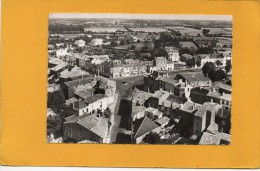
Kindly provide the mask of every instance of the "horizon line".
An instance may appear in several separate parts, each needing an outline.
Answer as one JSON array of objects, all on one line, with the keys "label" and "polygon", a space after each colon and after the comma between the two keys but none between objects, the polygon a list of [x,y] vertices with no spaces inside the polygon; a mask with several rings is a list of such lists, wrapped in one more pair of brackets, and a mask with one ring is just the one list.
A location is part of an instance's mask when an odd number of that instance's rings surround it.
[{"label": "horizon line", "polygon": [[116,13],[50,13],[49,15],[49,19],[85,19],[89,18],[90,19],[142,19],[161,20],[198,20],[217,21],[232,21],[233,18],[232,15],[214,15],[194,14],[136,14]]}]

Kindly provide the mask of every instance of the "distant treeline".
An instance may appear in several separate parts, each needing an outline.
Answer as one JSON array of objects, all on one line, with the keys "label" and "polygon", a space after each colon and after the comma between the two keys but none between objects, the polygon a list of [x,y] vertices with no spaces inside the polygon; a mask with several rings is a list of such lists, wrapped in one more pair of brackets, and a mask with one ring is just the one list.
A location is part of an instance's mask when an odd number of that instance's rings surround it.
[{"label": "distant treeline", "polygon": [[65,25],[59,24],[61,25],[49,25],[49,33],[51,34],[70,33],[83,33],[84,31],[84,26],[80,25]]}]

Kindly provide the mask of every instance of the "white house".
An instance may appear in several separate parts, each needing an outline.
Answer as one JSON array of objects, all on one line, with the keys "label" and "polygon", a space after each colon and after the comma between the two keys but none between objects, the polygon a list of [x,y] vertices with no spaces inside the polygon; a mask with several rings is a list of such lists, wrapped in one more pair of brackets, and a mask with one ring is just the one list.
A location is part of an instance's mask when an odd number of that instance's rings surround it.
[{"label": "white house", "polygon": [[168,60],[171,61],[179,61],[180,59],[179,52],[177,48],[173,47],[165,47],[166,52],[167,50],[168,56]]},{"label": "white house", "polygon": [[102,45],[103,43],[103,39],[97,38],[93,39],[92,38],[91,44],[97,46],[98,45]]},{"label": "white house", "polygon": [[85,41],[83,40],[78,40],[76,41],[75,41],[74,45],[76,45],[78,47],[84,47],[85,45]]}]

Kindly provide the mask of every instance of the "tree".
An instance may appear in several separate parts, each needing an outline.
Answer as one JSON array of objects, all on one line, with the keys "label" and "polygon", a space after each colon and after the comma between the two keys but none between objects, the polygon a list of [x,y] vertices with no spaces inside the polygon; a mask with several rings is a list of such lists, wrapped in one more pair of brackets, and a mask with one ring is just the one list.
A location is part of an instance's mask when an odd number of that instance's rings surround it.
[{"label": "tree", "polygon": [[213,52],[213,48],[211,47],[201,47],[203,48],[199,48],[197,51],[198,54],[212,54]]},{"label": "tree", "polygon": [[136,48],[136,46],[132,44],[130,47],[131,50],[135,50]]},{"label": "tree", "polygon": [[201,65],[201,60],[199,59],[196,60],[196,64],[199,68]]},{"label": "tree", "polygon": [[216,71],[214,76],[215,78],[214,82],[215,81],[219,81],[224,79],[228,76],[227,75],[224,71],[220,69],[221,70],[218,70]]},{"label": "tree", "polygon": [[195,65],[195,59],[194,58],[190,58],[186,61],[186,65],[189,67],[194,67]]},{"label": "tree", "polygon": [[145,142],[149,144],[158,144],[160,141],[160,135],[156,134],[158,133],[151,132],[145,136],[143,140]]},{"label": "tree", "polygon": [[121,46],[124,46],[125,45],[125,41],[123,40],[121,40],[120,43]]},{"label": "tree", "polygon": [[209,74],[213,74],[211,73],[215,72],[215,67],[214,63],[210,62],[206,62],[202,68],[202,71],[205,76],[209,76]]},{"label": "tree", "polygon": [[138,38],[137,43],[140,43],[140,40]]},{"label": "tree", "polygon": [[202,29],[202,32],[204,36],[207,36],[210,31],[209,29]]},{"label": "tree", "polygon": [[226,62],[226,66],[225,67],[226,73],[230,72],[232,68],[231,61],[232,60],[227,60]]},{"label": "tree", "polygon": [[216,62],[217,67],[218,66],[222,65],[221,64],[221,63],[218,59]]},{"label": "tree", "polygon": [[48,96],[49,103],[48,106],[53,108],[57,110],[59,110],[61,107],[66,101],[65,97],[64,96],[61,91],[55,91],[51,94],[47,94],[50,95],[50,100]]},{"label": "tree", "polygon": [[118,45],[115,41],[111,41],[110,46],[113,47],[117,46]]}]

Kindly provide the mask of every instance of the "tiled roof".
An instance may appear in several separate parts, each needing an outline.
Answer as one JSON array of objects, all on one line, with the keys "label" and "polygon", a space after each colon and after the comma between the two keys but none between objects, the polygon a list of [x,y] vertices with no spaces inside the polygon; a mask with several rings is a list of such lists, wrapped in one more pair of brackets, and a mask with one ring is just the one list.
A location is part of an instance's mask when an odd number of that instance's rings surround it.
[{"label": "tiled roof", "polygon": [[82,98],[87,98],[91,96],[92,94],[90,92],[86,91],[79,91],[75,92],[75,95],[77,95]]},{"label": "tiled roof", "polygon": [[221,140],[228,142],[232,141],[231,140],[231,135],[224,133],[220,133],[218,132],[214,134],[212,134],[208,132],[204,132],[200,140],[199,144],[204,145],[217,145],[221,144]]},{"label": "tiled roof", "polygon": [[108,127],[108,119],[106,118],[100,117],[96,117],[98,116],[94,114],[92,115],[84,115],[77,117],[74,115],[70,117],[64,119],[67,121],[64,123],[76,123],[87,129],[101,137],[104,138],[106,137],[106,135]]},{"label": "tiled roof", "polygon": [[64,78],[68,78],[72,77],[89,75],[86,71],[80,70],[75,70],[73,71],[69,71],[62,73],[61,73],[60,77]]},{"label": "tiled roof", "polygon": [[68,86],[69,87],[73,87],[77,85],[83,85],[89,83],[91,83],[93,81],[93,77],[89,77],[89,78],[78,79],[76,80],[64,82],[64,84]]},{"label": "tiled roof", "polygon": [[61,63],[56,66],[50,69],[54,71],[59,71],[61,69],[66,67],[67,66],[69,65],[66,63]]},{"label": "tiled roof", "polygon": [[171,119],[166,116],[163,117],[156,120],[154,121],[160,125],[160,126],[169,122],[170,120]]},{"label": "tiled roof", "polygon": [[84,102],[80,100],[75,102],[74,103],[74,109],[79,110],[79,109],[83,109],[83,108],[87,107],[87,104]]},{"label": "tiled roof", "polygon": [[207,133],[208,132],[212,134],[217,134],[218,132],[218,125],[215,123],[213,123],[209,125],[207,129]]},{"label": "tiled roof", "polygon": [[159,109],[156,109],[152,107],[149,107],[145,109],[145,111],[153,113],[154,113]]},{"label": "tiled roof", "polygon": [[214,82],[212,86],[213,87],[217,87],[228,91],[232,91],[232,87],[231,86],[221,82],[217,81],[218,82]]},{"label": "tiled roof", "polygon": [[185,103],[187,100],[186,98],[177,96],[172,94],[170,94],[167,99],[168,101],[176,103],[181,104]]},{"label": "tiled roof", "polygon": [[159,126],[147,117],[146,116],[141,119],[135,121],[134,124],[134,138],[137,138],[155,129],[159,127]]},{"label": "tiled roof", "polygon": [[218,104],[209,102],[205,102],[198,110],[195,114],[195,116],[197,116],[201,117],[205,115],[206,113],[206,111],[212,111],[213,109],[214,108],[218,106],[220,108],[222,107]]},{"label": "tiled roof", "polygon": [[91,96],[85,99],[84,101],[89,104],[90,104],[105,97],[103,94],[98,94]]},{"label": "tiled roof", "polygon": [[140,112],[144,112],[146,108],[142,106],[136,106],[132,107],[132,116],[134,116]]},{"label": "tiled roof", "polygon": [[205,95],[209,93],[209,90],[204,88],[196,87],[194,88],[192,88],[191,91],[192,92],[203,94]]},{"label": "tiled roof", "polygon": [[193,111],[201,107],[201,105],[199,104],[188,101],[187,101],[183,104],[183,108],[182,106],[181,110],[186,111]]},{"label": "tiled roof", "polygon": [[178,81],[170,77],[163,77],[158,79],[160,80],[167,83],[172,84],[176,85],[174,84],[178,83]]},{"label": "tiled roof", "polygon": [[218,134],[214,135],[207,132],[204,132],[200,140],[199,144],[204,145],[219,145],[220,143],[221,138],[220,134]]},{"label": "tiled roof", "polygon": [[187,80],[189,82],[193,82],[206,81],[210,81],[210,79],[206,77],[204,77],[202,73],[181,73],[180,75],[186,79],[184,80]]},{"label": "tiled roof", "polygon": [[74,97],[71,98],[67,100],[66,101],[66,105],[68,105],[77,101],[78,100]]}]

